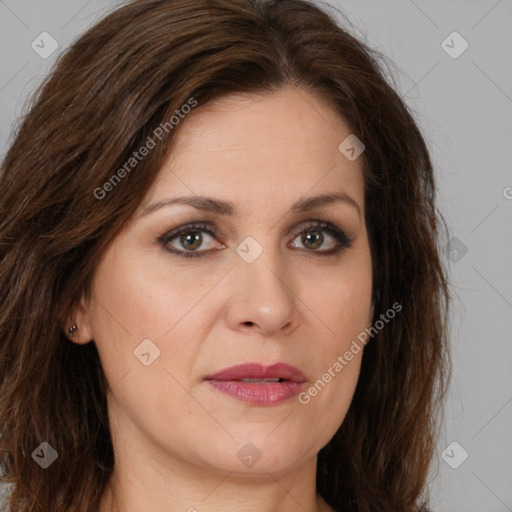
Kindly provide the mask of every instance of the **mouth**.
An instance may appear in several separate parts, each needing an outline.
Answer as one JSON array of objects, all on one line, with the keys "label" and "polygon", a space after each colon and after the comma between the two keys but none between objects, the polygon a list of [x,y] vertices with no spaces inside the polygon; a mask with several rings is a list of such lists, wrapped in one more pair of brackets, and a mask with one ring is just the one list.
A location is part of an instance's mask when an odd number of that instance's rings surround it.
[{"label": "mouth", "polygon": [[270,366],[264,366],[258,363],[249,363],[233,366],[209,376],[205,377],[205,380],[222,381],[235,381],[259,383],[272,382],[282,382],[287,381],[301,383],[306,381],[305,375],[297,368],[286,363],[277,363]]},{"label": "mouth", "polygon": [[298,394],[306,381],[305,375],[297,368],[285,363],[278,363],[266,367],[258,363],[248,363],[234,366],[204,378],[214,389],[241,401],[254,405],[274,405],[290,399]]},{"label": "mouth", "polygon": [[249,382],[262,384],[274,382],[282,382],[286,380],[287,379],[277,378],[267,378],[263,379],[251,378],[244,378],[237,381],[242,382]]}]

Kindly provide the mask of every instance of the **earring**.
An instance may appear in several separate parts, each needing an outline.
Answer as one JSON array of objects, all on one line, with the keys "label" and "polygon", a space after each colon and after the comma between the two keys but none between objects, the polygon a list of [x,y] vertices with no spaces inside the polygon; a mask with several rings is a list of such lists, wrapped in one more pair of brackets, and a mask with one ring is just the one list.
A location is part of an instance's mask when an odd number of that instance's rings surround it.
[{"label": "earring", "polygon": [[68,329],[68,332],[70,336],[73,336],[76,332],[78,329],[78,327],[74,324],[73,326]]}]

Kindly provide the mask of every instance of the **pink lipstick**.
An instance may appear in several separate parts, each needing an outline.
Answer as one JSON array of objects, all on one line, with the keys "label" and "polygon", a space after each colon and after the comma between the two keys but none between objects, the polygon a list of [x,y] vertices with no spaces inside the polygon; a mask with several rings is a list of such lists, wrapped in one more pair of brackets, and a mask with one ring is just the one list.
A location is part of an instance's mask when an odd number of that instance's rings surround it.
[{"label": "pink lipstick", "polygon": [[222,393],[229,395],[239,400],[255,405],[272,405],[280,403],[297,395],[301,390],[306,380],[305,375],[298,369],[285,363],[277,363],[266,367],[258,363],[249,363],[234,366],[223,370],[215,374],[205,377],[206,381],[214,388]]}]

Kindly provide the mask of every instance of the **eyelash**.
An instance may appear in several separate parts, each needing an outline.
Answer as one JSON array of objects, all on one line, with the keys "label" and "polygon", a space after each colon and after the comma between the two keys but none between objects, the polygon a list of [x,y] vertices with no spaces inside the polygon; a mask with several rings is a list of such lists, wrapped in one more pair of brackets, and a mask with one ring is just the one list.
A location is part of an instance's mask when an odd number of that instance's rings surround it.
[{"label": "eyelash", "polygon": [[[203,251],[184,251],[169,248],[168,243],[183,234],[190,232],[204,232],[215,238],[219,237],[216,228],[207,223],[192,223],[180,227],[164,234],[158,238],[158,242],[170,253],[177,256],[187,258],[201,257],[206,253],[216,250],[214,249]],[[308,231],[326,231],[337,241],[339,245],[333,249],[326,251],[320,251],[314,250],[308,251],[324,256],[335,255],[343,249],[350,248],[353,241],[345,234],[346,233],[330,223],[321,221],[313,221],[300,230],[294,233],[293,240],[299,235]]]}]

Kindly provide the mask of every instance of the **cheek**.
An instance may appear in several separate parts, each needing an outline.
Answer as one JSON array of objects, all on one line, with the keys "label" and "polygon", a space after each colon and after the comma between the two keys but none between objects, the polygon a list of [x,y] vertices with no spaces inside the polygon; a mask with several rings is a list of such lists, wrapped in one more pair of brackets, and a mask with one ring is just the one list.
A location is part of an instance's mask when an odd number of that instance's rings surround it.
[{"label": "cheek", "polygon": [[187,286],[185,273],[180,274],[165,273],[163,268],[143,262],[143,257],[115,258],[107,255],[96,273],[92,313],[94,341],[98,349],[102,366],[110,387],[111,406],[115,416],[123,421],[125,416],[141,430],[147,432],[146,418],[151,418],[152,428],[163,437],[169,424],[177,424],[191,415],[200,416],[205,414],[190,397],[182,384],[187,383],[189,370],[196,356],[200,339],[196,331],[188,329],[197,309],[192,307],[205,294],[196,287]]},{"label": "cheek", "polygon": [[307,388],[298,396],[300,410],[299,414],[307,419],[308,431],[315,431],[315,442],[318,449],[326,445],[342,424],[350,407],[358,381],[362,356],[362,351],[344,364],[340,363],[333,354],[328,365],[323,366],[314,377]]},{"label": "cheek", "polygon": [[[340,266],[336,272],[331,272],[327,279],[317,279],[321,286],[317,287],[316,292],[299,294],[307,305],[316,315],[322,334],[318,342],[328,359],[323,359],[324,364],[331,364],[337,353],[342,353],[347,350],[353,340],[368,327],[371,320],[372,278],[371,261],[369,257],[357,261],[352,265]],[[310,281],[307,286],[311,288]]]},{"label": "cheek", "polygon": [[371,271],[371,260],[368,253],[367,257],[361,254],[361,258],[349,266],[341,267],[336,276],[324,282],[322,292],[308,297],[308,305],[315,312],[323,326],[321,336],[317,336],[317,349],[315,357],[318,361],[315,374],[305,391],[299,398],[300,403],[308,409],[312,418],[321,418],[326,432],[334,433],[340,426],[349,408],[358,381],[365,343],[364,330],[370,326],[372,280]]},{"label": "cheek", "polygon": [[192,285],[195,281],[190,275],[176,271],[144,254],[125,251],[123,257],[117,257],[114,250],[113,254],[106,257],[98,269],[95,280],[95,299],[93,315],[98,332],[103,333],[105,329],[115,331],[124,338],[128,338],[133,342],[139,339],[155,337],[160,339],[166,336],[200,298],[202,286]]},{"label": "cheek", "polygon": [[[169,368],[175,376],[183,380],[200,347],[202,327],[201,313],[204,306],[201,299],[219,278],[211,275],[207,279],[197,280],[188,272],[178,272],[158,261],[148,262],[148,257],[141,253],[125,252],[121,258],[114,248],[102,261],[96,273],[92,308],[93,334],[107,379],[111,385],[131,371],[129,381],[137,380],[141,368],[147,370]],[[142,384],[157,388],[162,385],[156,381],[152,383],[142,374]],[[143,362],[137,358],[149,352],[150,367],[145,367]],[[163,380],[168,379],[169,375],[164,375]]]}]

